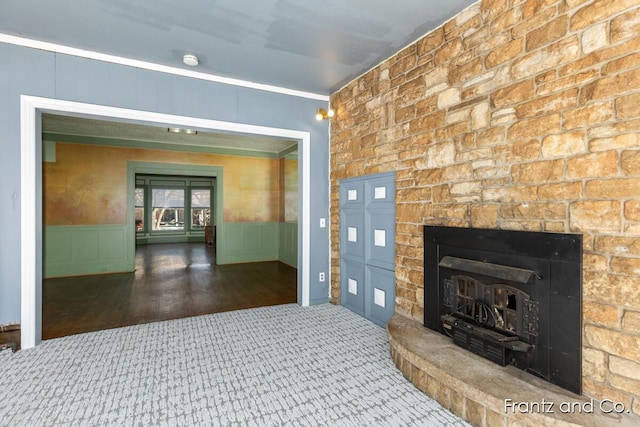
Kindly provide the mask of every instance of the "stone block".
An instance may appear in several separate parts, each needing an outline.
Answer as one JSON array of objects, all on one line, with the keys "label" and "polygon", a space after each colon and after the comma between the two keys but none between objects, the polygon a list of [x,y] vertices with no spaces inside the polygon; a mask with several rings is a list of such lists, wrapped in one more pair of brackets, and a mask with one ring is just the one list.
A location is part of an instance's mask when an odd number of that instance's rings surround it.
[{"label": "stone block", "polygon": [[550,158],[563,156],[564,157],[586,152],[586,136],[584,131],[576,131],[574,132],[567,132],[559,134],[551,135],[544,137],[542,141],[541,150],[542,156],[546,158]]},{"label": "stone block", "polygon": [[567,215],[566,203],[548,203],[522,202],[524,203],[510,204],[506,204],[501,207],[501,216],[505,219],[565,219]]},{"label": "stone block", "polygon": [[602,351],[590,348],[582,348],[582,355],[583,359],[582,362],[583,376],[599,382],[604,382],[606,379],[608,371],[607,362],[607,354]]},{"label": "stone block", "polygon": [[457,137],[462,137],[470,131],[470,124],[468,121],[464,121],[451,124],[438,129],[435,132],[435,139],[439,141],[450,139]]},{"label": "stone block", "polygon": [[620,316],[618,308],[615,306],[603,304],[591,301],[583,301],[583,318],[585,322],[592,323],[607,327],[614,328],[619,327],[620,321]]},{"label": "stone block", "polygon": [[635,311],[625,310],[622,319],[622,329],[635,333],[640,333],[640,311]]},{"label": "stone block", "polygon": [[557,181],[563,178],[564,170],[564,164],[563,160],[559,159],[557,160],[548,160],[536,162],[520,164],[516,164],[512,166],[512,179],[514,183],[542,183],[552,181]]},{"label": "stone block", "polygon": [[612,257],[610,264],[610,271],[615,274],[620,274],[640,276],[640,258],[624,257]]},{"label": "stone block", "polygon": [[478,147],[488,147],[501,144],[506,141],[506,132],[504,127],[498,126],[494,126],[478,133],[477,142]]},{"label": "stone block", "polygon": [[593,100],[607,99],[619,95],[626,95],[630,87],[640,87],[640,69],[633,69],[622,73],[610,76],[605,76],[590,83],[581,90],[580,103],[586,103]]},{"label": "stone block", "polygon": [[608,41],[608,27],[607,22],[600,22],[584,30],[581,39],[583,53],[587,54],[593,52],[607,45]]},{"label": "stone block", "polygon": [[486,22],[490,21],[497,16],[503,13],[507,9],[508,5],[508,0],[482,0],[480,3],[480,13],[483,18]]},{"label": "stone block", "polygon": [[416,57],[413,55],[408,55],[394,62],[389,68],[389,78],[393,79],[405,73],[409,70],[415,67],[416,63]]},{"label": "stone block", "polygon": [[486,202],[521,202],[535,200],[537,190],[537,186],[503,186],[498,188],[484,188],[482,192],[482,199]]},{"label": "stone block", "polygon": [[[620,119],[626,119],[631,118],[640,117],[640,93],[635,93],[630,95],[629,95],[618,98],[615,102],[616,112],[616,117]],[[639,58],[639,64],[640,62],[640,56]]]},{"label": "stone block", "polygon": [[640,200],[632,200],[624,202],[624,215],[625,219],[633,221],[640,221]]},{"label": "stone block", "polygon": [[437,65],[450,62],[452,58],[456,57],[458,55],[463,51],[464,47],[461,38],[456,38],[440,46],[434,53],[434,63]]},{"label": "stone block", "polygon": [[587,396],[599,396],[599,399],[608,399],[613,402],[619,402],[624,403],[625,407],[630,408],[631,399],[628,393],[623,392],[605,383],[593,380],[589,378],[583,378],[583,394]]},{"label": "stone block", "polygon": [[625,175],[634,176],[640,176],[640,151],[635,150],[633,151],[623,151],[621,160],[620,165]]},{"label": "stone block", "polygon": [[498,213],[499,209],[497,204],[478,204],[476,205],[472,205],[470,209],[470,214],[471,222],[474,228],[497,228],[498,224]]},{"label": "stone block", "polygon": [[610,32],[611,42],[615,43],[630,37],[636,37],[640,32],[640,9],[636,8],[614,18],[610,24]]},{"label": "stone block", "polygon": [[[635,67],[640,61],[640,53],[633,53],[613,60],[602,67],[602,74],[604,75],[615,74],[622,71],[628,70]],[[638,42],[638,46],[640,47],[640,42]]]},{"label": "stone block", "polygon": [[526,39],[526,51],[528,52],[539,48],[562,38],[567,32],[567,27],[568,19],[567,15],[562,15],[527,34]]},{"label": "stone block", "polygon": [[596,1],[583,7],[571,16],[570,28],[571,32],[583,29],[597,22],[607,20],[608,18],[618,14],[637,5],[637,0],[617,0],[612,2],[606,1]]},{"label": "stone block", "polygon": [[574,202],[569,205],[570,227],[571,231],[576,231],[611,232],[620,232],[621,228],[620,210],[620,202],[607,200],[605,201],[582,201]]},{"label": "stone block", "polygon": [[517,38],[519,39],[512,40],[505,44],[497,46],[486,56],[485,63],[485,68],[490,69],[513,59],[517,57],[523,53],[523,47],[524,43],[523,38]]},{"label": "stone block", "polygon": [[441,143],[432,144],[427,148],[426,155],[426,168],[432,168],[443,167],[454,163],[456,154],[455,143],[451,141],[446,141]]},{"label": "stone block", "polygon": [[[634,380],[640,381],[640,357],[636,357],[634,361],[617,357],[612,355],[609,359],[609,370],[614,374]],[[637,388],[640,390],[640,387]]]},{"label": "stone block", "polygon": [[632,360],[636,359],[640,353],[640,336],[629,335],[623,332],[608,329],[598,326],[586,324],[585,327],[585,337],[587,344],[597,349],[603,350],[609,354]]},{"label": "stone block", "polygon": [[460,90],[457,88],[448,88],[440,93],[438,96],[438,103],[437,101],[438,108],[443,109],[453,106],[461,101],[460,94]]},{"label": "stone block", "polygon": [[533,78],[496,90],[491,96],[491,101],[494,107],[500,108],[517,104],[521,102],[532,98],[533,96],[535,87]]},{"label": "stone block", "polygon": [[560,129],[560,113],[550,115],[521,120],[509,127],[507,135],[508,139],[513,140],[527,139],[535,137],[541,137],[550,134],[557,133]]},{"label": "stone block", "polygon": [[577,179],[589,177],[610,177],[619,175],[619,162],[618,151],[609,151],[587,154],[571,158],[567,160],[567,178],[572,179]]},{"label": "stone block", "polygon": [[553,73],[554,77],[545,82],[540,82],[536,81],[537,85],[536,92],[537,95],[545,95],[559,91],[571,87],[577,87],[593,80],[600,75],[599,70],[588,70],[570,75],[566,77],[555,79],[555,70]]},{"label": "stone block", "polygon": [[450,68],[448,75],[449,83],[451,85],[459,85],[461,84],[470,78],[481,73],[483,70],[483,65],[482,58],[477,57],[462,65]]},{"label": "stone block", "polygon": [[595,236],[594,249],[599,252],[621,255],[640,256],[640,239],[632,237],[606,236],[604,235]]},{"label": "stone block", "polygon": [[500,14],[495,17],[490,24],[491,26],[491,34],[498,34],[512,27],[522,20],[522,9],[519,7],[514,7],[505,10],[505,12]]},{"label": "stone block", "polygon": [[623,376],[612,374],[610,374],[608,378],[609,384],[615,388],[634,395],[640,390],[640,381]]},{"label": "stone block", "polygon": [[423,56],[431,52],[442,44],[444,40],[444,32],[443,27],[438,27],[422,38],[416,44],[418,57]]},{"label": "stone block", "polygon": [[443,167],[441,173],[441,177],[442,181],[447,182],[452,182],[471,179],[472,175],[472,171],[470,163],[462,163],[460,164]]},{"label": "stone block", "polygon": [[571,36],[543,48],[532,51],[514,62],[511,71],[512,77],[517,80],[533,76],[542,72],[577,59],[581,52],[579,39],[575,36]]},{"label": "stone block", "polygon": [[[638,134],[631,133],[629,134],[625,134],[602,138],[592,138],[589,143],[589,151],[601,151],[625,148],[637,148],[640,144],[640,139],[638,138]],[[624,151],[623,156],[624,158]]]},{"label": "stone block", "polygon": [[637,197],[640,192],[640,177],[638,178],[615,179],[601,180],[591,180],[586,182],[586,197],[590,199],[604,198],[617,199]]},{"label": "stone block", "polygon": [[585,253],[583,256],[583,269],[586,271],[606,271],[608,268],[608,260],[606,256],[600,254],[590,253]]},{"label": "stone block", "polygon": [[611,121],[614,117],[613,103],[610,101],[600,102],[592,103],[586,106],[567,111],[563,113],[563,127],[566,129],[582,128],[592,126],[597,123],[601,123]]},{"label": "stone block", "polygon": [[569,109],[577,105],[578,92],[578,88],[573,88],[562,92],[542,97],[535,97],[533,100],[522,103],[516,107],[516,116],[519,118],[525,118]]},{"label": "stone block", "polygon": [[533,9],[529,6],[542,3],[540,0],[530,0],[526,2],[522,2],[523,12],[523,17],[526,13],[528,16],[524,19],[520,20],[511,30],[511,36],[514,38],[525,36],[540,27],[552,21],[558,15],[558,11],[556,7],[545,7],[532,14],[529,11]]},{"label": "stone block", "polygon": [[490,107],[488,102],[483,102],[472,107],[471,112],[471,130],[478,130],[489,126],[489,115]]},{"label": "stone block", "polygon": [[484,405],[471,399],[466,398],[465,403],[465,412],[463,418],[473,425],[478,426],[482,426],[484,423],[484,413],[485,409]]}]

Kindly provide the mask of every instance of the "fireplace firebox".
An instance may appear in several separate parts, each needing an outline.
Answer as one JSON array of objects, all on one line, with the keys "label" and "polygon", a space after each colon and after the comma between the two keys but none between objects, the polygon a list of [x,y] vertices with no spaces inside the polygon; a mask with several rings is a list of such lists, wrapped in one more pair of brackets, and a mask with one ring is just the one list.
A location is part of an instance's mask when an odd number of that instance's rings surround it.
[{"label": "fireplace firebox", "polygon": [[581,307],[582,235],[569,234],[430,226],[424,226],[425,255],[424,266],[424,326],[451,337],[456,345],[504,366],[512,365],[576,393],[581,394]]}]

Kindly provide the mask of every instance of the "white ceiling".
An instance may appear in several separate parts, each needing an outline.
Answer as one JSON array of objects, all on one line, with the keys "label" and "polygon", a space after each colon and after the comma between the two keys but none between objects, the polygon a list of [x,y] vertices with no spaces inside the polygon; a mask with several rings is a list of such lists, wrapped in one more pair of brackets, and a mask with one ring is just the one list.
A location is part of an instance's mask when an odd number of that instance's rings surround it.
[{"label": "white ceiling", "polygon": [[[321,1],[295,0],[134,0],[0,0],[0,32],[7,35],[172,67],[327,96],[450,18],[477,0],[327,0]],[[82,118],[47,116],[44,121],[45,132],[63,135],[78,135],[163,142],[251,150],[279,152],[296,143],[236,135],[223,135],[200,132],[196,137],[168,133],[165,129],[142,125],[102,123]],[[198,55],[201,64],[194,69],[182,64],[182,56],[187,53]]]}]

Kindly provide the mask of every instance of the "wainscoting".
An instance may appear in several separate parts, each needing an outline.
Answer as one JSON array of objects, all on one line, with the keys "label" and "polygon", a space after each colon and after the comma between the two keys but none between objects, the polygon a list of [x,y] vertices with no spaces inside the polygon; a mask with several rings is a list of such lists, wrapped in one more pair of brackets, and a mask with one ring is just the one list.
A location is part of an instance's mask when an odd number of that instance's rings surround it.
[{"label": "wainscoting", "polygon": [[[95,225],[93,226],[47,226],[44,231],[44,278],[112,273],[134,271],[134,248],[126,243],[126,225]],[[220,235],[217,240],[216,255],[218,264],[229,264],[264,261],[280,261],[297,269],[298,222],[258,222],[256,223],[227,223],[216,229]],[[149,243],[184,243],[199,240],[204,244],[204,235],[187,238],[183,235],[181,240],[172,240],[171,236],[156,239]]]},{"label": "wainscoting", "polygon": [[298,252],[297,248],[298,242],[298,222],[281,222],[279,226],[279,260],[284,263],[297,269],[297,256]]},{"label": "wainscoting", "polygon": [[87,226],[44,226],[43,251],[44,278],[54,277],[131,271],[134,260],[134,247],[127,247],[126,236],[126,225],[91,225]]}]

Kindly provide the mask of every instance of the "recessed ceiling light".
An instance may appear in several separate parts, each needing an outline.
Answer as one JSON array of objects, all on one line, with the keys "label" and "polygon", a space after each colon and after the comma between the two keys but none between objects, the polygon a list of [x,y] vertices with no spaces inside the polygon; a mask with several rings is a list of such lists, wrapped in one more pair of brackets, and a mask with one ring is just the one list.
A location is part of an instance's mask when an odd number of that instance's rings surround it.
[{"label": "recessed ceiling light", "polygon": [[191,129],[186,129],[174,127],[171,127],[167,128],[167,131],[173,133],[182,133],[190,135],[196,135],[198,134],[197,130]]},{"label": "recessed ceiling light", "polygon": [[183,61],[186,65],[194,67],[198,65],[199,64],[199,60],[198,59],[195,55],[189,54],[185,54],[183,57]]}]

